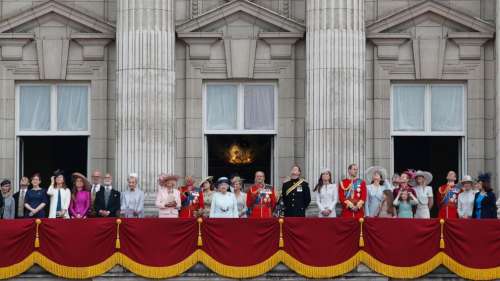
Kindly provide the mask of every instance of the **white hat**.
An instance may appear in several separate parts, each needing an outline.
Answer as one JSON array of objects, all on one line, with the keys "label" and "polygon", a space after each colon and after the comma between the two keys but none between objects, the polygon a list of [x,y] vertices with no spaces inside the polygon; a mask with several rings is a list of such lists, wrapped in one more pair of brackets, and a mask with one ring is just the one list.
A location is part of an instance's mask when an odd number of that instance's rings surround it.
[{"label": "white hat", "polygon": [[365,178],[370,181],[372,181],[373,176],[375,173],[379,173],[382,177],[383,179],[387,179],[387,173],[386,169],[380,166],[371,166],[373,167],[369,167],[365,172]]},{"label": "white hat", "polygon": [[427,185],[431,183],[433,179],[433,175],[429,172],[418,170],[415,174],[415,180],[416,182],[416,178],[420,176],[423,177],[424,177],[425,185]]},{"label": "white hat", "polygon": [[470,175],[466,175],[462,178],[461,182],[462,184],[465,183],[473,183],[473,180],[471,176]]},{"label": "white hat", "polygon": [[130,178],[134,177],[132,178],[138,178],[138,174],[136,173],[130,173],[129,175],[129,179]]}]

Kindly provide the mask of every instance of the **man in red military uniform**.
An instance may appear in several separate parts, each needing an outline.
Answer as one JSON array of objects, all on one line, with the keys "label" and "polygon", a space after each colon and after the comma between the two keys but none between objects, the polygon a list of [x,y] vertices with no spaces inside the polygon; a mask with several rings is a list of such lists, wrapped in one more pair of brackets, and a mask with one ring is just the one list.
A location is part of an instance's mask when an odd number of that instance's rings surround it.
[{"label": "man in red military uniform", "polygon": [[190,218],[200,216],[202,215],[204,207],[204,202],[203,193],[200,189],[194,186],[194,181],[192,177],[186,177],[185,185],[180,188],[181,205],[181,209],[179,215],[180,218]]},{"label": "man in red military uniform", "polygon": [[249,189],[247,193],[247,199],[246,203],[250,213],[249,218],[268,218],[272,217],[273,211],[276,204],[276,199],[274,190],[273,186],[265,184],[265,174],[261,171],[257,171],[255,174],[255,179],[254,184]]},{"label": "man in red military uniform", "polygon": [[339,200],[342,205],[342,217],[349,218],[356,218],[356,219],[364,217],[364,204],[366,201],[367,193],[366,182],[358,177],[358,172],[359,170],[357,164],[351,164],[348,168],[349,178],[342,180],[340,184],[339,193]]},{"label": "man in red military uniform", "polygon": [[454,219],[458,218],[458,213],[457,209],[458,201],[458,196],[461,191],[461,189],[457,187],[455,183],[457,179],[456,173],[453,171],[449,171],[447,175],[447,184],[443,185],[438,188],[437,201],[439,208],[439,213],[438,217],[444,219]]}]

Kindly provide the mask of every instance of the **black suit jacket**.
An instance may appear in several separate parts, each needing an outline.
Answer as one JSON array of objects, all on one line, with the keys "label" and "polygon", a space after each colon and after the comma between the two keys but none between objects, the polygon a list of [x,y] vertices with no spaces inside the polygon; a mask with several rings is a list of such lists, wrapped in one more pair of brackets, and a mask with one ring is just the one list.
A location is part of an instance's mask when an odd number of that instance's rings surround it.
[{"label": "black suit jacket", "polygon": [[113,189],[111,191],[107,206],[105,203],[105,188],[103,185],[96,194],[96,195],[94,203],[94,210],[96,211],[96,215],[97,217],[101,217],[99,213],[100,210],[103,210],[110,211],[110,215],[107,217],[117,217],[117,215],[120,210],[120,192]]},{"label": "black suit jacket", "polygon": [[282,197],[284,205],[284,217],[305,217],[305,212],[310,203],[311,199],[310,191],[308,183],[304,181],[301,185],[302,189],[298,188],[286,195],[286,191],[296,183],[300,179],[295,179],[284,183],[282,189]]}]

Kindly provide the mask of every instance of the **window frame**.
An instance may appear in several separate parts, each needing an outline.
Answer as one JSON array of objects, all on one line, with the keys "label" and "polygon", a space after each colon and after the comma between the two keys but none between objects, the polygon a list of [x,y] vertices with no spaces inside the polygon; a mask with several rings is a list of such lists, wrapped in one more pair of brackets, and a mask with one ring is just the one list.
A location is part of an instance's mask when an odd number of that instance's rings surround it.
[{"label": "window frame", "polygon": [[[24,82],[15,84],[15,94],[16,98],[15,105],[15,117],[16,135],[19,136],[90,136],[91,128],[91,87],[90,83],[80,82]],[[21,113],[20,108],[20,90],[22,86],[46,86],[50,87],[50,105],[51,109],[50,116],[50,129],[42,131],[34,130],[20,130],[20,117]],[[74,86],[80,86],[87,87],[87,130],[73,131],[58,130],[58,102],[58,91],[57,89],[59,85]]]},{"label": "window frame", "polygon": [[[208,81],[203,83],[202,89],[203,117],[203,131],[205,135],[219,134],[220,135],[228,134],[251,135],[277,135],[278,117],[278,95],[277,82],[261,81]],[[244,87],[247,85],[254,85],[271,86],[273,87],[274,103],[274,125],[272,130],[259,130],[245,129],[244,126],[245,111],[244,98]],[[207,91],[208,85],[233,85],[237,86],[237,129],[208,129]]]},{"label": "window frame", "polygon": [[[390,94],[390,124],[391,136],[460,136],[465,137],[467,129],[467,88],[465,83],[460,83],[454,82],[450,83],[440,82],[432,83],[434,82],[414,83],[394,82],[396,83],[391,83]],[[432,98],[431,87],[433,86],[457,86],[462,87],[463,96],[462,97],[463,108],[462,123],[462,131],[432,131]],[[395,130],[394,125],[395,120],[394,115],[394,106],[393,102],[394,98],[394,86],[424,86],[424,127],[424,131],[399,131]]]}]

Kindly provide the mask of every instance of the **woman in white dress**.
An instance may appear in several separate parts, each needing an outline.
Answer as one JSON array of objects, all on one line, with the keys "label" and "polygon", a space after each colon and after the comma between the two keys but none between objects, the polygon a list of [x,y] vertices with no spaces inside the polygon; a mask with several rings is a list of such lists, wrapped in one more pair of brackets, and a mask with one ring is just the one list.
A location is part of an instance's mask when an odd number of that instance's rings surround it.
[{"label": "woman in white dress", "polygon": [[71,191],[66,185],[63,172],[58,169],[51,178],[51,184],[46,194],[50,197],[50,203],[49,218],[61,218],[70,219],[69,212],[68,212],[71,199]]},{"label": "woman in white dress", "polygon": [[376,217],[383,201],[384,201],[384,196],[383,194],[384,190],[390,190],[389,186],[384,179],[385,179],[387,173],[384,168],[376,166],[367,169],[365,173],[366,177],[372,183],[367,186],[367,197],[365,205],[365,216],[370,217]]},{"label": "woman in white dress", "polygon": [[418,203],[416,209],[414,218],[430,218],[430,209],[432,208],[434,200],[433,199],[433,191],[431,186],[428,185],[432,182],[433,177],[431,173],[419,170],[415,174],[415,178],[416,184],[413,188],[415,192]]},{"label": "woman in white dress", "polygon": [[213,195],[212,200],[210,212],[210,218],[239,218],[238,209],[236,198],[232,192],[228,192],[229,185],[229,181],[227,177],[222,177],[218,179],[217,184],[218,192]]},{"label": "woman in white dress", "polygon": [[321,174],[317,184],[313,190],[316,196],[316,200],[319,210],[319,217],[336,217],[336,205],[338,201],[338,190],[337,185],[332,183],[332,176],[330,170],[326,169]]},{"label": "woman in white dress", "polygon": [[247,194],[246,193],[242,191],[243,180],[239,177],[237,176],[232,179],[232,185],[234,194],[236,198],[238,210],[239,218],[246,218],[247,216],[247,211],[248,209],[246,203],[247,198]]}]

